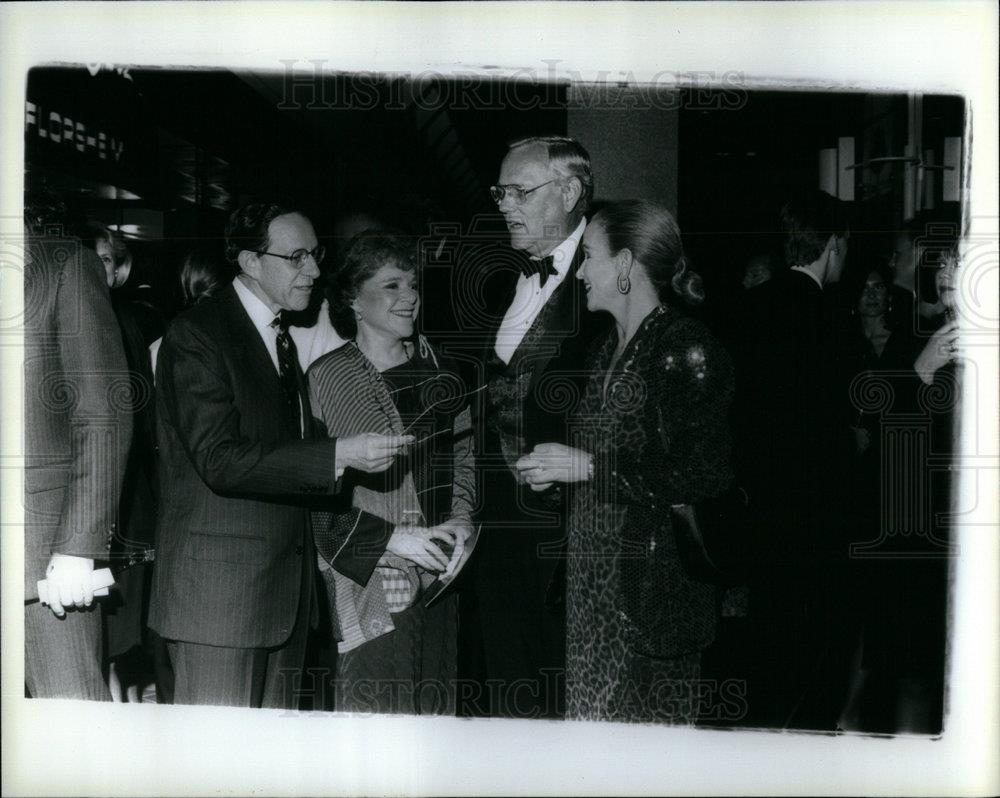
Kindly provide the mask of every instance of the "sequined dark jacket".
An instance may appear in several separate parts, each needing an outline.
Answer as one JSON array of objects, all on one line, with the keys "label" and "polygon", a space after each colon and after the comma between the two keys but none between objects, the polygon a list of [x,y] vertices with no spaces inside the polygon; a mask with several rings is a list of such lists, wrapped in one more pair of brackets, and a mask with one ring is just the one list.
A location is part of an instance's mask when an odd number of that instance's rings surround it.
[{"label": "sequined dark jacket", "polygon": [[670,505],[690,503],[723,492],[732,481],[730,432],[728,414],[733,394],[733,370],[728,354],[701,323],[663,305],[651,314],[626,348],[605,391],[604,380],[617,340],[614,332],[598,351],[577,419],[575,445],[594,453],[594,477],[576,490],[571,520],[577,540],[600,540],[610,547],[609,555],[618,557],[618,584],[606,598],[608,612],[622,616],[630,645],[643,654],[669,658],[706,647],[715,638],[716,589],[688,578],[679,559],[671,522]]}]

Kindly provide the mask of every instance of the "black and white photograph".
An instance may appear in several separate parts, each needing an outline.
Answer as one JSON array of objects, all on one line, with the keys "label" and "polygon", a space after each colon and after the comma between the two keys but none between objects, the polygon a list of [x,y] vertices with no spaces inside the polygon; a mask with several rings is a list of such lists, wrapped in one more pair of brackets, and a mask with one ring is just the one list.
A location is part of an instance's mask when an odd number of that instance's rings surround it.
[{"label": "black and white photograph", "polygon": [[997,9],[989,3],[516,3],[31,3],[0,8],[4,22],[2,258],[4,793],[14,795],[995,794],[998,773],[997,271]]}]

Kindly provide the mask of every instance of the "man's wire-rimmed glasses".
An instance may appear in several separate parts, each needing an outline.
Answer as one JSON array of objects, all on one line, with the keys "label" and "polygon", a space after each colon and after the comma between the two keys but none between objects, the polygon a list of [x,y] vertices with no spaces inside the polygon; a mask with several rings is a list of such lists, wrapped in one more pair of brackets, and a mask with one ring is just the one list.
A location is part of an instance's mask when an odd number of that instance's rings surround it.
[{"label": "man's wire-rimmed glasses", "polygon": [[537,190],[552,183],[557,182],[558,178],[550,180],[531,188],[527,189],[514,185],[495,185],[490,187],[489,191],[494,202],[499,205],[509,193],[515,204],[519,205],[524,203],[528,195]]},{"label": "man's wire-rimmed glasses", "polygon": [[259,251],[257,255],[269,255],[289,261],[295,269],[300,270],[305,266],[307,258],[312,257],[318,267],[325,257],[326,249],[324,245],[320,244],[312,250],[299,249],[288,255],[284,255],[266,251]]}]

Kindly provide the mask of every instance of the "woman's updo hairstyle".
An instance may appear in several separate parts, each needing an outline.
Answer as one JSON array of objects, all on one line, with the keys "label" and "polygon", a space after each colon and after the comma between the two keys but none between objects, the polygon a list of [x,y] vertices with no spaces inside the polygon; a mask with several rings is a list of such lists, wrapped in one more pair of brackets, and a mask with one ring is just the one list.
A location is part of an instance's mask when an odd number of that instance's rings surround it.
[{"label": "woman's updo hairstyle", "polygon": [[335,331],[344,339],[351,340],[357,336],[357,321],[351,304],[357,297],[362,285],[386,265],[394,265],[405,272],[417,269],[417,248],[414,239],[397,230],[385,228],[364,230],[352,237],[346,247],[342,259],[328,279],[325,289],[329,305],[329,316]]},{"label": "woman's updo hairstyle", "polygon": [[683,249],[679,227],[670,212],[661,206],[643,200],[630,200],[606,204],[592,217],[591,224],[601,225],[607,239],[610,252],[615,254],[626,248],[644,268],[648,278],[656,289],[661,302],[675,304],[698,305],[705,299],[701,277],[691,270]]}]

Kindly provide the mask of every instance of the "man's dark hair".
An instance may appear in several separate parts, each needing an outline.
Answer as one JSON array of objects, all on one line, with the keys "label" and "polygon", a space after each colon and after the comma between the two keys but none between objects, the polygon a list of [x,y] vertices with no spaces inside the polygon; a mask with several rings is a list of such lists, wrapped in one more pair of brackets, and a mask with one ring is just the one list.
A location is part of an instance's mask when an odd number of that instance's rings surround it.
[{"label": "man's dark hair", "polygon": [[269,249],[268,227],[275,218],[292,213],[303,213],[296,208],[278,203],[253,203],[238,208],[230,216],[225,229],[225,250],[226,260],[237,265],[240,252],[245,251],[260,252]]},{"label": "man's dark hair", "polygon": [[818,189],[802,193],[781,207],[780,224],[784,237],[784,250],[787,266],[803,266],[815,262],[822,254],[831,236],[844,236],[851,228],[849,207],[846,203]]}]

